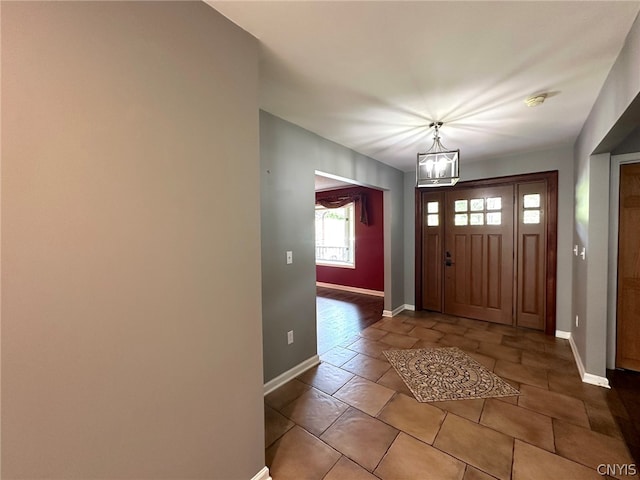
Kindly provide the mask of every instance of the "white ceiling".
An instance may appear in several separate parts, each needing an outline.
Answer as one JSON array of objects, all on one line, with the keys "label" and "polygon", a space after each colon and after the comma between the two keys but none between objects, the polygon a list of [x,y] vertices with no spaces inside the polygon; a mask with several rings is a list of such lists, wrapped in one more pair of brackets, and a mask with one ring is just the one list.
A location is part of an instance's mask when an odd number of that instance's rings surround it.
[{"label": "white ceiling", "polygon": [[[407,172],[414,168],[417,151],[425,151],[433,142],[428,123],[442,120],[441,139],[446,148],[461,150],[461,163],[574,143],[640,8],[640,1],[457,2],[343,1],[209,1],[210,5],[261,41],[261,108],[324,137]],[[526,96],[548,91],[549,97],[543,105],[531,109],[523,103]]]}]

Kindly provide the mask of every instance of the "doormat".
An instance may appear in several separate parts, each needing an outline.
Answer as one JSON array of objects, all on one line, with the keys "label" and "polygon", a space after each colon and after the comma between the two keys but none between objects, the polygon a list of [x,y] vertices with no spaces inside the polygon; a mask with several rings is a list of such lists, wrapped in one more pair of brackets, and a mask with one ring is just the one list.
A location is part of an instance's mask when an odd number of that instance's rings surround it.
[{"label": "doormat", "polygon": [[419,402],[430,402],[512,396],[519,395],[520,392],[456,347],[391,350],[383,352],[391,364]]}]

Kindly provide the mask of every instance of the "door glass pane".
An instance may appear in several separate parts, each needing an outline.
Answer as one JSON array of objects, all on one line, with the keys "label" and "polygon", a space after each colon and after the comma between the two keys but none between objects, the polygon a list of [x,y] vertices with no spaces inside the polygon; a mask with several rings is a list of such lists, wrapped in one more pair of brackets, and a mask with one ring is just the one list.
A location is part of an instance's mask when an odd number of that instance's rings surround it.
[{"label": "door glass pane", "polygon": [[525,208],[539,208],[540,206],[540,194],[527,194],[523,196],[524,209]]},{"label": "door glass pane", "polygon": [[539,224],[540,222],[540,210],[525,210],[523,216],[523,223],[526,224]]},{"label": "door glass pane", "polygon": [[471,208],[471,211],[480,211],[484,210],[484,200],[483,198],[479,198],[477,199],[471,199],[470,204]]},{"label": "door glass pane", "polygon": [[439,215],[437,214],[428,214],[427,219],[427,225],[431,227],[432,226],[438,226],[439,224]]},{"label": "door glass pane", "polygon": [[468,209],[468,201],[466,200],[457,200],[454,202],[455,208],[455,212],[466,212]]},{"label": "door glass pane", "polygon": [[468,225],[468,215],[466,214],[456,214],[454,218],[454,222],[456,226],[463,226]]},{"label": "door glass pane", "polygon": [[439,209],[439,202],[428,202],[427,205],[427,211],[429,214],[433,214],[438,213]]},{"label": "door glass pane", "polygon": [[488,212],[486,216],[487,225],[501,225],[501,212]]},{"label": "door glass pane", "polygon": [[487,198],[487,210],[501,210],[501,197],[490,197],[492,198]]},{"label": "door glass pane", "polygon": [[470,215],[470,224],[473,225],[483,225],[484,223],[484,213],[473,213],[471,214]]}]

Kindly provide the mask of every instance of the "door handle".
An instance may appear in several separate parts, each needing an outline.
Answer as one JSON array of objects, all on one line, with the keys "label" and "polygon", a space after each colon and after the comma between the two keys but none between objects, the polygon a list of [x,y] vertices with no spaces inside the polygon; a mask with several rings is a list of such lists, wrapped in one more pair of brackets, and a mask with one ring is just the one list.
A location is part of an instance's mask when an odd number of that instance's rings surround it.
[{"label": "door handle", "polygon": [[445,266],[450,266],[454,265],[454,262],[452,261],[451,254],[449,251],[446,251],[445,254]]}]

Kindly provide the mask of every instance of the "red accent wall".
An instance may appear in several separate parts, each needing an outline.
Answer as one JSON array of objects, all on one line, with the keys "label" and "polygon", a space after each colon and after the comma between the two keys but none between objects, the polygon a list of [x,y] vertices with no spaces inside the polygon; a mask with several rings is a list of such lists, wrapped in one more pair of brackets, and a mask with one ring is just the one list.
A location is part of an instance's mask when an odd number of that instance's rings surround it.
[{"label": "red accent wall", "polygon": [[383,191],[362,187],[353,187],[316,193],[316,199],[332,197],[348,193],[366,193],[368,206],[369,224],[365,225],[360,222],[360,202],[355,202],[355,269],[325,266],[316,266],[316,275],[317,281],[322,282],[361,288],[378,291],[384,291],[384,254],[383,219]]}]

